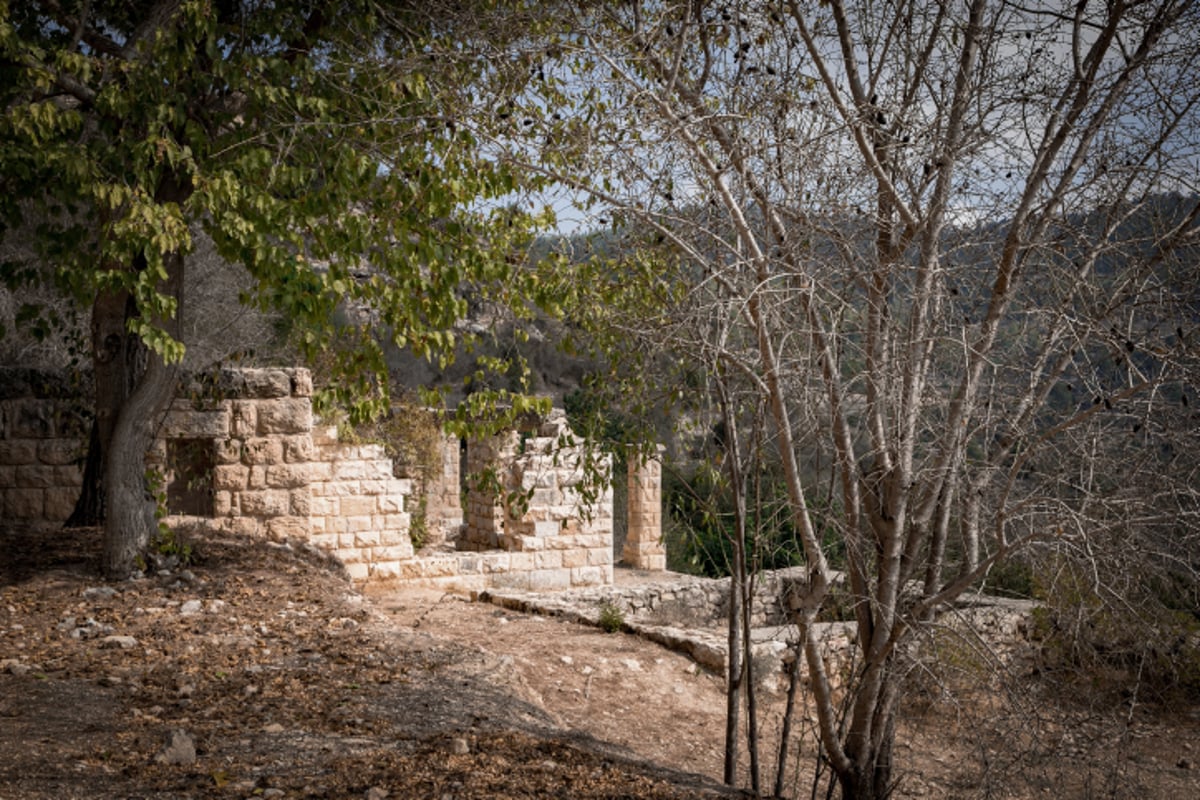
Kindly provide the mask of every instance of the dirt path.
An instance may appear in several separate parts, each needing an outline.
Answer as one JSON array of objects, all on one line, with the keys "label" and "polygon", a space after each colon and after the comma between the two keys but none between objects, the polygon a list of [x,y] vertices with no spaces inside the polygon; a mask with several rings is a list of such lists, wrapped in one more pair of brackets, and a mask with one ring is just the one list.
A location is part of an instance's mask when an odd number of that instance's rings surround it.
[{"label": "dirt path", "polygon": [[520,690],[527,700],[544,709],[557,724],[627,749],[638,757],[678,769],[720,779],[723,761],[724,699],[723,679],[698,668],[690,659],[632,635],[611,633],[561,620],[500,609],[490,605],[468,602],[461,597],[423,590],[370,591],[369,596],[399,627],[416,629],[467,647],[485,650],[509,660],[520,676]]}]

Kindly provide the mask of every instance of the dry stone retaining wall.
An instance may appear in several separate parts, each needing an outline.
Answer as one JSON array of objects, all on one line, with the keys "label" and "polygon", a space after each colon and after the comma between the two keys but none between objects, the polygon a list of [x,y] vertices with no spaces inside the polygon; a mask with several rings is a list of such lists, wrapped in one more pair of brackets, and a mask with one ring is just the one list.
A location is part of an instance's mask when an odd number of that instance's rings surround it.
[{"label": "dry stone retaining wall", "polygon": [[62,375],[24,368],[0,368],[0,519],[36,525],[62,524],[72,512],[82,481],[82,464],[88,421],[71,385]]}]

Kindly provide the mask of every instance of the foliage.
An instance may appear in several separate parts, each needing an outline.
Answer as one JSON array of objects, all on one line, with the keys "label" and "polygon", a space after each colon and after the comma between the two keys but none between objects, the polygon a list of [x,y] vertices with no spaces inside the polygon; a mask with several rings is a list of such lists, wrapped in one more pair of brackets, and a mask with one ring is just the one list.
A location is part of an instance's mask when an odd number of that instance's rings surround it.
[{"label": "foliage", "polygon": [[[1094,565],[1061,554],[1041,562],[1035,574],[1034,593],[1039,605],[1034,612],[1033,637],[1040,642],[1041,668],[1077,686],[1084,694],[1108,693],[1150,701],[1193,702],[1200,698],[1200,606],[1176,592],[1162,593],[1162,580],[1155,574],[1136,575],[1135,586],[1118,591],[1095,581]],[[1191,606],[1182,611],[1177,605]]]},{"label": "foliage", "polygon": [[605,602],[601,604],[599,612],[598,623],[601,629],[610,634],[619,632],[625,624],[624,612],[617,606],[609,602]]}]

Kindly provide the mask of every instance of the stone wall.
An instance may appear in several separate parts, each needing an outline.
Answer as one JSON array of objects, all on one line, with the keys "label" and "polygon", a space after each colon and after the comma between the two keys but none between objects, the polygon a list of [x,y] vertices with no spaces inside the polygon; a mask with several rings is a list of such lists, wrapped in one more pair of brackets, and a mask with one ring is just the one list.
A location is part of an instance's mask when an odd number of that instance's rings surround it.
[{"label": "stone wall", "polygon": [[[182,509],[169,507],[168,525],[181,528],[202,527],[242,535],[307,538],[337,554],[353,579],[397,576],[400,561],[413,557],[405,499],[411,494],[411,481],[393,478],[392,463],[381,445],[342,443],[334,426],[313,424],[311,376],[306,369],[245,369],[223,371],[214,378],[192,382],[174,402],[165,419],[160,439],[147,461],[162,466],[168,487],[186,478],[179,473],[182,466],[170,457],[173,441],[209,442],[214,451],[211,485],[213,500],[210,514],[177,513]],[[192,482],[205,480],[201,474],[188,476]]]},{"label": "stone wall", "polygon": [[[342,442],[335,428],[313,419],[311,374],[300,368],[224,370],[190,380],[168,410],[157,440],[146,458],[148,470],[159,476],[168,506],[167,524],[178,530],[203,529],[237,535],[308,539],[338,556],[354,579],[396,578],[467,590],[496,586],[540,590],[612,584],[613,571],[611,486],[588,498],[582,480],[586,452],[575,442],[562,411],[524,425],[520,430],[468,447],[467,470],[492,475],[493,482],[476,482],[470,487],[465,526],[459,499],[459,442],[445,438],[441,475],[425,482],[423,512],[442,549],[415,555],[411,540],[414,482],[394,476],[392,462],[381,445]],[[66,384],[34,380],[29,370],[0,373],[0,497],[4,518],[57,525],[68,517],[78,493],[86,423]]]},{"label": "stone wall", "polygon": [[[466,522],[459,549],[476,551],[501,550],[505,555],[488,554],[480,560],[462,556],[453,558],[462,577],[481,574],[490,578],[458,581],[461,587],[476,589],[487,585],[536,590],[553,590],[613,583],[612,490],[609,481],[590,498],[585,481],[586,454],[569,429],[564,412],[555,409],[547,419],[529,420],[517,430],[485,440],[468,442],[467,470],[469,477]],[[606,459],[597,466],[602,471],[612,470]]]},{"label": "stone wall", "polygon": [[34,525],[61,525],[72,511],[81,486],[85,439],[89,423],[85,412],[76,398],[79,392],[61,375],[23,368],[0,368],[0,519]]}]

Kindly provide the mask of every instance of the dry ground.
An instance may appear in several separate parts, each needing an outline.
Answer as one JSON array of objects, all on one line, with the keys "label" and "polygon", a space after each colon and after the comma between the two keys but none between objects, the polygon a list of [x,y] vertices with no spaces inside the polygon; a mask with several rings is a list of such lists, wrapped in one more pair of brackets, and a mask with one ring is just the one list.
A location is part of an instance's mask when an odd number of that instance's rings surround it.
[{"label": "dry ground", "polygon": [[[405,797],[451,798],[624,797],[718,797],[723,723],[722,681],[680,656],[637,638],[517,613],[433,592],[378,588],[359,596],[324,557],[301,546],[222,540],[197,541],[195,562],[140,580],[107,585],[96,577],[97,547],[95,532],[0,531],[0,798]],[[928,679],[907,709],[896,752],[902,767],[898,797],[1200,797],[1200,736],[1196,711],[1059,700],[1053,687],[1023,677],[1014,693],[982,688],[950,695]],[[810,746],[793,761],[795,793],[808,797],[815,760]],[[763,697],[764,739],[770,735],[783,694],[766,690]]]}]

